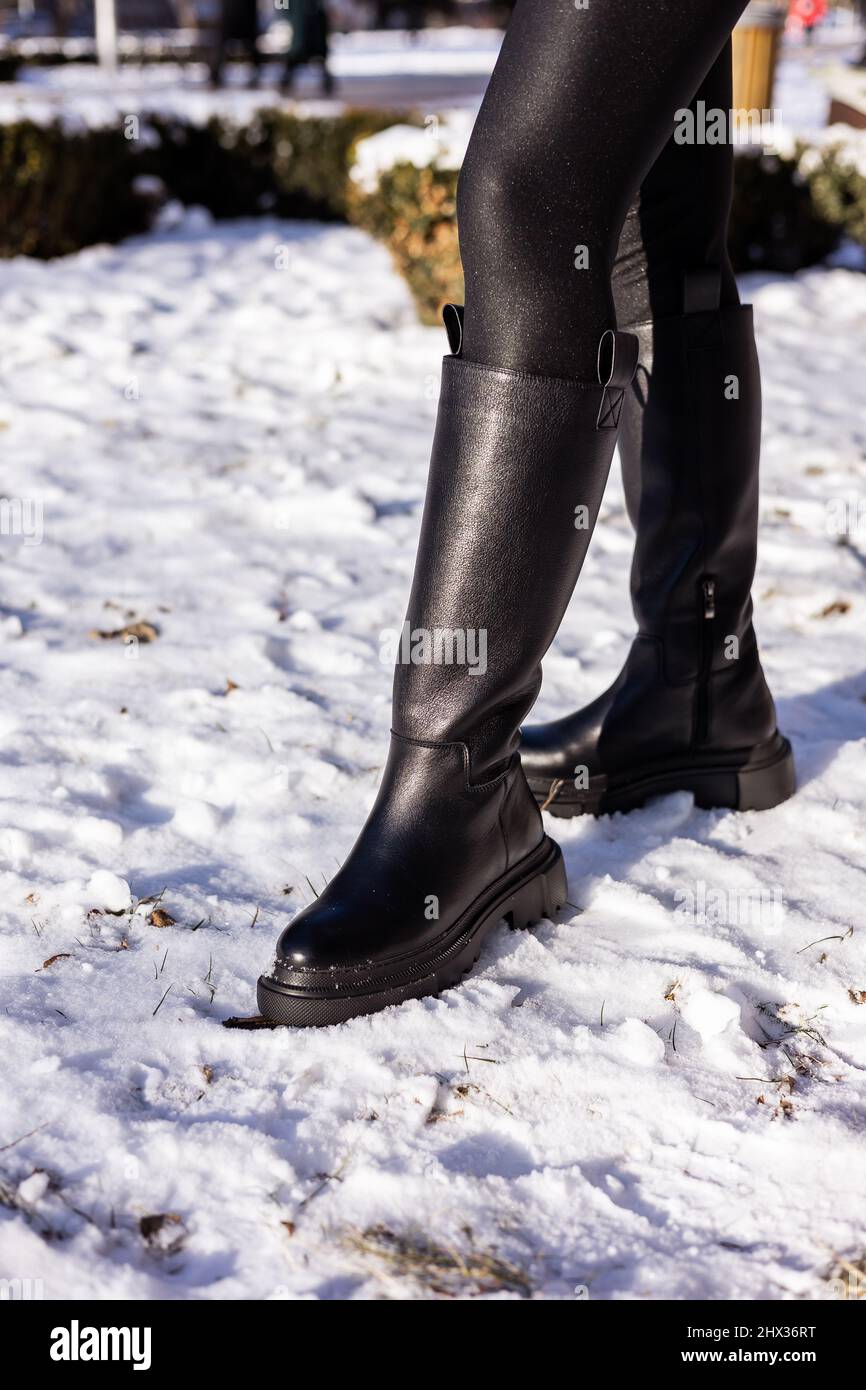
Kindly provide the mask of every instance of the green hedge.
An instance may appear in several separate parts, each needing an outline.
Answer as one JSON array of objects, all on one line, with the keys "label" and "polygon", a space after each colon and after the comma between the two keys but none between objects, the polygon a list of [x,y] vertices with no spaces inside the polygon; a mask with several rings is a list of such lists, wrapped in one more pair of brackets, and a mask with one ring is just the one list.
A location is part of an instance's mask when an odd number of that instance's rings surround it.
[{"label": "green hedge", "polygon": [[[819,162],[809,175],[809,183],[816,210],[827,222],[840,228],[855,241],[866,247],[866,175],[847,162],[839,147],[834,145],[825,149]],[[812,163],[812,152],[803,150],[802,157],[808,163]]]},{"label": "green hedge", "polygon": [[437,322],[444,302],[463,303],[463,282],[456,225],[457,173],[400,163],[383,174],[374,193],[367,193],[354,186],[350,189],[348,208],[350,219],[387,245],[398,270],[407,281],[423,322]]},{"label": "green hedge", "polygon": [[0,127],[0,255],[48,257],[70,252],[97,241],[114,241],[147,228],[150,215],[148,202],[133,191],[136,162],[130,156],[130,144],[119,129],[101,129],[81,133],[65,131],[58,125],[44,126],[25,121]]},{"label": "green hedge", "polygon": [[168,196],[188,205],[202,205],[218,218],[258,215],[267,212],[286,217],[346,218],[349,175],[356,140],[393,124],[397,117],[387,112],[349,110],[336,116],[306,117],[275,109],[261,111],[249,125],[238,129],[230,120],[216,117],[203,126],[157,116],[141,116],[139,130],[144,138],[127,139],[121,126],[80,132],[55,124],[45,125],[24,121],[0,126],[0,256],[28,255],[49,258],[100,242],[112,242],[147,229],[153,211],[153,197],[136,192],[136,179],[142,175],[160,178]]},{"label": "green hedge", "polygon": [[802,172],[799,153],[788,159],[771,153],[739,153],[735,163],[735,186],[728,241],[732,261],[737,271],[765,269],[790,273],[821,261],[837,247],[843,230],[841,220],[827,216],[827,209],[821,207],[811,179]]},{"label": "green hedge", "polygon": [[[793,158],[743,152],[737,154],[735,187],[729,241],[732,259],[738,272],[762,269],[790,272],[821,261],[836,248],[844,231],[866,245],[866,179],[847,168],[832,151],[810,151],[812,171],[807,175],[802,172],[802,150]],[[384,173],[375,192],[351,191],[349,217],[388,245],[398,269],[406,277],[424,322],[435,322],[444,301],[462,302],[463,292],[454,216],[457,174],[402,164]]]},{"label": "green hedge", "polygon": [[346,218],[350,169],[356,140],[394,124],[400,117],[388,112],[348,110],[335,116],[303,117],[276,109],[262,109],[245,128],[222,118],[213,118],[201,127],[179,120],[149,117],[146,124],[155,132],[159,142],[144,151],[142,169],[161,178],[171,196],[188,205],[204,206],[217,218],[257,215],[266,212],[286,217]]},{"label": "green hedge", "polygon": [[[24,121],[0,127],[0,254],[50,257],[146,230],[153,212],[154,196],[137,191],[140,174],[160,180],[167,197],[206,208],[217,218],[261,215],[350,220],[387,245],[401,274],[406,278],[424,321],[434,322],[444,301],[463,298],[456,225],[456,172],[400,163],[383,174],[374,192],[359,188],[349,177],[357,140],[407,118],[387,111],[349,110],[334,116],[303,116],[277,109],[263,109],[243,128],[222,117],[201,125],[159,116],[141,116],[139,139],[127,140],[121,127],[80,132]],[[790,272],[824,259],[845,233],[866,246],[866,178],[849,165],[839,148],[798,149],[792,157],[738,152],[730,240],[732,256],[737,270],[771,269]]]}]

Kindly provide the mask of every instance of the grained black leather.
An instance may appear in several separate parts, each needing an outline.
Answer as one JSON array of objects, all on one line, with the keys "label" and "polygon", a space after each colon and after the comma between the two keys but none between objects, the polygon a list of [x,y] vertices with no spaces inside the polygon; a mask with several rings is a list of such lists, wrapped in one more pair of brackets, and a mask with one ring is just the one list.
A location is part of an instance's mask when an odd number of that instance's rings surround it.
[{"label": "grained black leather", "polygon": [[[375,804],[350,856],[317,901],[294,919],[281,935],[272,981],[290,988],[334,980],[350,989],[352,976],[393,965],[394,972],[437,940],[502,876],[551,848],[516,752],[519,722],[536,698],[542,657],[553,639],[582,564],[609,471],[617,430],[603,420],[618,408],[636,361],[636,344],[626,335],[606,335],[600,355],[600,383],[589,385],[482,367],[452,355],[446,358],[415,574],[406,617],[411,630],[485,630],[486,670],[475,674],[466,665],[398,663],[394,679],[392,744]],[[575,527],[575,507],[587,507],[590,525]]]},{"label": "grained black leather", "polygon": [[[482,781],[517,749],[519,722],[535,701],[541,680],[540,660],[555,636],[584,559],[608,475],[616,429],[596,426],[608,388],[485,368],[452,356],[444,360],[441,398],[416,569],[406,617],[411,629],[485,631],[488,657],[486,673],[470,675],[446,665],[398,665],[394,682],[393,728],[406,737],[465,742],[469,749],[472,780]],[[588,524],[578,530],[576,508],[586,507]]]},{"label": "grained black leather", "polygon": [[[776,724],[774,705],[761,668],[752,621],[751,587],[755,568],[758,519],[758,471],[761,419],[760,377],[750,306],[706,309],[633,327],[640,341],[639,366],[623,408],[619,442],[628,511],[636,532],[631,582],[633,606],[639,629],[623,669],[612,686],[588,706],[562,719],[522,730],[521,759],[533,786],[573,777],[575,767],[588,767],[590,775],[618,775],[661,758],[713,750],[749,749],[774,735]],[[707,620],[703,583],[708,577],[714,585],[715,618]],[[704,303],[712,288],[703,274],[690,301]],[[731,637],[739,643],[739,656],[731,660]]]}]

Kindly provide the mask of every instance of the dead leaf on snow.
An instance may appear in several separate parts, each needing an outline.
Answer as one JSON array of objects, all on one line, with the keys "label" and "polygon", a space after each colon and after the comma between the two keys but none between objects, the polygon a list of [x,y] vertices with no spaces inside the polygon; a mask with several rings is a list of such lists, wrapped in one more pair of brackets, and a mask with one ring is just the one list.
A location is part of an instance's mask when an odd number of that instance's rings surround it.
[{"label": "dead leaf on snow", "polygon": [[139,1232],[150,1249],[155,1253],[164,1255],[176,1253],[182,1246],[186,1236],[186,1230],[181,1215],[175,1212],[169,1212],[143,1216],[139,1222]]},{"label": "dead leaf on snow", "polygon": [[814,616],[818,618],[824,618],[836,615],[843,615],[850,611],[851,604],[848,600],[840,599],[836,599],[827,605]]},{"label": "dead leaf on snow", "polygon": [[155,625],[146,621],[139,621],[124,625],[123,627],[109,630],[93,629],[88,634],[91,638],[104,641],[113,640],[122,640],[126,641],[135,640],[142,643],[149,643],[157,639],[159,631]]},{"label": "dead leaf on snow", "polygon": [[71,958],[71,953],[57,953],[45,960],[40,968],[42,970],[46,969],[58,961],[63,959],[67,959]]}]

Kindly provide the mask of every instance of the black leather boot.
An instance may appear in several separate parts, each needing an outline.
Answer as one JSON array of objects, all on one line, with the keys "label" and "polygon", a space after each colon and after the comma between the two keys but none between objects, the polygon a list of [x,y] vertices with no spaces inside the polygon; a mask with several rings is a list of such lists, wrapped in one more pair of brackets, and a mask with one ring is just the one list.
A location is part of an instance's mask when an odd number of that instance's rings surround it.
[{"label": "black leather boot", "polygon": [[615,684],[588,706],[562,719],[522,730],[521,759],[536,800],[555,815],[598,814],[635,808],[653,796],[679,790],[692,791],[698,806],[765,810],[792,795],[795,782],[791,745],[777,732],[775,707],[762,672],[752,620],[751,588],[756,559],[761,411],[760,378],[750,306],[719,309],[719,276],[703,270],[687,277],[684,314],[634,327],[640,341],[639,367],[624,404],[619,442],[628,512],[637,534],[632,571],[632,599],[639,630]]},{"label": "black leather boot", "polygon": [[282,1023],[305,1026],[335,1023],[452,986],[474,965],[487,934],[504,919],[519,928],[556,912],[566,897],[566,879],[560,850],[546,835],[516,752],[519,724],[538,695],[541,659],[553,639],[584,559],[592,527],[575,528],[575,508],[584,508],[594,524],[609,471],[622,401],[637,360],[637,339],[608,331],[599,346],[599,384],[585,384],[480,366],[461,359],[462,314],[451,306],[446,318],[453,355],[446,357],[417,563],[394,685],[393,740],[374,807],[348,859],[320,897],[282,932],[273,971],[259,980],[258,1003],[263,1016]]}]

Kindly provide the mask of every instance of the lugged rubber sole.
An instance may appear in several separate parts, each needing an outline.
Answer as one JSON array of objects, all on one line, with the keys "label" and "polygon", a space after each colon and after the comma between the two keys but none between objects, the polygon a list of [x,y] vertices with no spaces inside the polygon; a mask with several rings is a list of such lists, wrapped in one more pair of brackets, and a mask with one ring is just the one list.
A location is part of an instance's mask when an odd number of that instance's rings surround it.
[{"label": "lugged rubber sole", "polygon": [[[412,999],[437,994],[460,983],[477,961],[487,937],[505,919],[513,929],[522,929],[556,914],[567,899],[567,878],[560,848],[546,836],[538,850],[519,866],[492,884],[455,924],[445,940],[417,952],[416,959],[401,957],[400,972],[388,975],[388,962],[365,972],[317,972],[318,979],[308,987],[281,983],[277,973],[260,977],[256,991],[260,1015],[276,1023],[297,1027],[333,1025]],[[323,983],[330,974],[340,983]],[[357,979],[345,981],[353,973]]]},{"label": "lugged rubber sole", "polygon": [[529,785],[540,807],[554,816],[565,818],[583,814],[597,816],[637,809],[654,797],[681,791],[692,792],[696,805],[704,809],[726,808],[743,811],[772,809],[793,795],[796,785],[795,765],[790,743],[778,732],[771,740],[743,756],[706,755],[690,759],[688,763],[669,761],[613,778],[603,777],[590,778],[587,789],[579,789],[565,779],[529,778]]}]

